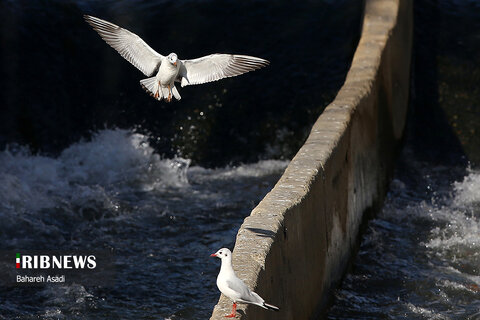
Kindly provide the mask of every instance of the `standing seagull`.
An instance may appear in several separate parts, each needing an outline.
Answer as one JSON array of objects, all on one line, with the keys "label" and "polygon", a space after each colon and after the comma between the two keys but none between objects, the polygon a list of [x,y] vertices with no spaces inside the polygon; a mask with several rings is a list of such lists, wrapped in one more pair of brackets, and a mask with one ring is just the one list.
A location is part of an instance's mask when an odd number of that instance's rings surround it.
[{"label": "standing seagull", "polygon": [[222,293],[233,301],[232,311],[231,314],[225,317],[231,318],[236,316],[236,312],[237,302],[253,304],[261,307],[267,309],[278,311],[278,307],[268,304],[256,293],[252,291],[246,286],[244,282],[237,277],[232,267],[232,262],[231,251],[227,248],[222,248],[210,256],[212,257],[216,257],[221,259],[221,268],[216,281],[218,288]]},{"label": "standing seagull", "polygon": [[214,54],[191,60],[180,60],[174,52],[165,57],[154,50],[137,35],[110,22],[88,15],[84,15],[86,22],[113,48],[124,58],[149,77],[140,81],[141,86],[152,96],[159,101],[163,98],[169,103],[173,96],[178,100],[182,99],[176,88],[174,82],[180,82],[182,87],[189,85],[201,84],[235,76],[267,66],[270,61],[255,57],[243,55],[221,54]]}]

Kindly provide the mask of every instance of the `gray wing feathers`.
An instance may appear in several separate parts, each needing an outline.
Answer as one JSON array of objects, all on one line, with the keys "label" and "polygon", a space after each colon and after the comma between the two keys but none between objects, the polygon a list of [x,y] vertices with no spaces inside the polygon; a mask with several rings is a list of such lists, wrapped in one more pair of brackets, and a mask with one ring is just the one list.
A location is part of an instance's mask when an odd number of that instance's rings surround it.
[{"label": "gray wing feathers", "polygon": [[133,33],[114,24],[92,16],[84,15],[84,18],[101,37],[106,42],[120,54],[124,58],[141,71],[147,76],[151,76],[156,72],[164,57],[158,53],[145,43],[140,37]]},{"label": "gray wing feathers", "polygon": [[201,58],[190,60],[183,60],[179,75],[181,78],[181,86],[200,84],[215,81],[224,78],[236,76],[251,71],[261,68],[268,65],[270,61],[255,57],[243,55],[221,54],[213,54]]},{"label": "gray wing feathers", "polygon": [[227,280],[227,283],[228,287],[237,292],[241,294],[239,301],[243,301],[248,303],[259,304],[263,304],[264,300],[257,294],[256,293],[251,291],[240,279],[234,279],[239,281],[233,281]]}]

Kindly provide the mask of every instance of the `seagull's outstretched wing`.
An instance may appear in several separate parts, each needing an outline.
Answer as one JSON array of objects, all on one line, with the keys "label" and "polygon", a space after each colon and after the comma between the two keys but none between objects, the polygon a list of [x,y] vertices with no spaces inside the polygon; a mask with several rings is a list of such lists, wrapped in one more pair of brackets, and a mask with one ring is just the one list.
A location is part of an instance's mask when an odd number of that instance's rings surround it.
[{"label": "seagull's outstretched wing", "polygon": [[133,33],[114,24],[92,16],[84,15],[84,18],[102,38],[124,58],[140,70],[147,76],[152,76],[158,69],[164,57],[153,49],[143,41],[140,37]]},{"label": "seagull's outstretched wing", "polygon": [[236,76],[251,71],[261,68],[268,65],[270,61],[255,57],[243,55],[221,54],[212,54],[204,57],[191,60],[182,60],[182,65],[179,72],[179,80],[182,87],[189,85],[200,84],[215,81],[224,78]]}]

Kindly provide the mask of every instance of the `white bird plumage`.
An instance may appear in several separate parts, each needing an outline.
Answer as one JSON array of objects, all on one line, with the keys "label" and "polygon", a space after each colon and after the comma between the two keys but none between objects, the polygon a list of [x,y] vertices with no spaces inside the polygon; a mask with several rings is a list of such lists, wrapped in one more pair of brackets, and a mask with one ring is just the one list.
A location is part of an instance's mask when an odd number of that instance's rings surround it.
[{"label": "white bird plumage", "polygon": [[270,62],[260,58],[244,55],[222,54],[214,54],[191,60],[180,60],[174,52],[165,57],[154,50],[137,35],[110,22],[88,15],[84,15],[85,20],[101,37],[108,44],[113,48],[124,58],[150,78],[143,79],[139,82],[147,92],[157,100],[165,99],[170,103],[172,95],[178,100],[182,99],[175,86],[175,82],[180,82],[182,86],[201,84],[235,76],[267,66]]},{"label": "white bird plumage", "polygon": [[265,303],[264,299],[262,298],[256,293],[250,290],[242,280],[237,277],[233,269],[232,262],[232,252],[227,248],[222,248],[215,253],[210,255],[221,259],[221,267],[216,282],[217,286],[222,293],[233,301],[232,313],[225,317],[235,317],[236,313],[236,302],[252,304],[259,306],[266,309],[278,311],[278,307]]}]

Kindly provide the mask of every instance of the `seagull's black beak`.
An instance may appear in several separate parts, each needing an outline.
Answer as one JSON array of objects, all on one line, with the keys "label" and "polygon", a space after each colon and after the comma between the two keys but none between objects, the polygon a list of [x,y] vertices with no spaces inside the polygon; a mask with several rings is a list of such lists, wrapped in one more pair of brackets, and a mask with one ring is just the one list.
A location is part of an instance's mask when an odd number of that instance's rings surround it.
[{"label": "seagull's black beak", "polygon": [[217,257],[216,253],[214,253],[209,256],[211,257]]}]

